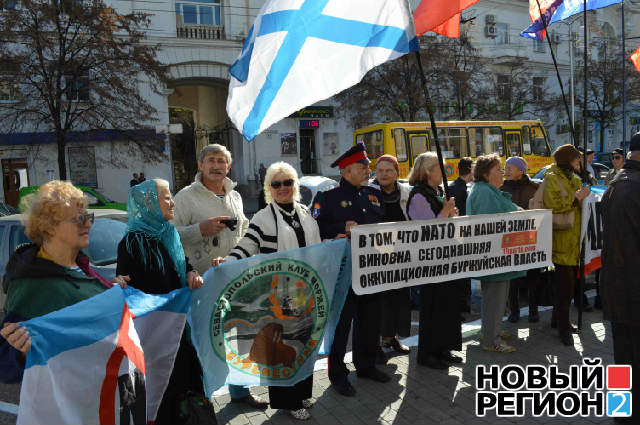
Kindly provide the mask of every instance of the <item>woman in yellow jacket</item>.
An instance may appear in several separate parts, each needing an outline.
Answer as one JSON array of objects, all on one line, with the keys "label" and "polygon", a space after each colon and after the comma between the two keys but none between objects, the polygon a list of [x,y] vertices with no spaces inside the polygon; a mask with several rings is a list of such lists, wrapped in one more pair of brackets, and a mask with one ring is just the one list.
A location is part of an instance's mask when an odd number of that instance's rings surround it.
[{"label": "woman in yellow jacket", "polygon": [[552,316],[552,328],[557,326],[561,341],[566,345],[573,345],[573,339],[570,333],[578,331],[570,324],[570,304],[573,296],[578,270],[580,251],[581,213],[581,202],[589,193],[589,186],[581,187],[581,178],[576,174],[580,169],[580,152],[572,145],[568,144],[558,147],[553,155],[555,162],[545,174],[544,203],[546,208],[552,209],[554,215],[573,212],[573,224],[568,228],[563,230],[553,229],[553,236],[552,260],[555,266],[556,298]]}]

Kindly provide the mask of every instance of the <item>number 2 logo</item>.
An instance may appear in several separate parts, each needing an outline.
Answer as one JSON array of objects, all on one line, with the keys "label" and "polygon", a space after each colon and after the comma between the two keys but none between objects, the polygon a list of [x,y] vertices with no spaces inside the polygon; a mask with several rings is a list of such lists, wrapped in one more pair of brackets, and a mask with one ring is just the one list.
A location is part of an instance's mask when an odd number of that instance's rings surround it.
[{"label": "number 2 logo", "polygon": [[607,415],[613,417],[627,417],[631,416],[631,392],[607,392]]}]

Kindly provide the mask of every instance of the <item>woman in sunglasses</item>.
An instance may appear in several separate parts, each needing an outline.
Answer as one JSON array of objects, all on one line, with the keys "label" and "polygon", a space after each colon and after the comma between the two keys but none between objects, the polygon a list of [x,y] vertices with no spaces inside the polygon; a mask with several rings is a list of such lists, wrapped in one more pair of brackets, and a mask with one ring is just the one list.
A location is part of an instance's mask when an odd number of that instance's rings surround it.
[{"label": "woman in sunglasses", "polygon": [[[127,203],[128,221],[127,231],[118,247],[117,272],[131,275],[131,285],[145,293],[164,294],[187,286],[191,289],[201,288],[203,284],[202,278],[192,267],[185,256],[177,229],[170,222],[174,217],[174,203],[167,180],[159,179],[145,181],[133,187],[129,191]],[[180,408],[180,402],[190,393],[203,397],[202,371],[195,349],[191,343],[185,326],[168,385],[163,395],[155,423],[160,424],[178,424],[185,421]],[[205,409],[210,415],[216,416],[212,406],[205,404]]]},{"label": "woman in sunglasses", "polygon": [[[217,257],[211,261],[214,267],[225,261],[241,259],[258,254],[270,253],[303,247],[321,242],[319,229],[308,208],[300,203],[299,184],[296,170],[290,165],[284,162],[273,163],[267,170],[264,185],[265,198],[267,206],[255,214],[245,235],[226,258]],[[288,410],[293,418],[299,420],[308,420],[311,416],[307,409],[313,405],[311,398],[313,382],[313,374],[310,377],[291,387],[269,386],[269,396],[271,408]]]},{"label": "woman in sunglasses", "polygon": [[5,309],[6,313],[0,332],[3,338],[0,344],[0,380],[7,383],[21,382],[24,370],[26,354],[32,346],[28,332],[19,323],[63,308],[98,294],[117,284],[126,287],[129,276],[116,276],[113,282],[109,282],[89,266],[89,258],[81,251],[89,246],[89,234],[95,216],[87,211],[88,202],[82,191],[68,182],[52,181],[41,187],[30,199],[30,207],[24,216],[26,235],[34,242],[18,246],[10,258],[6,268],[5,282],[8,293]]}]

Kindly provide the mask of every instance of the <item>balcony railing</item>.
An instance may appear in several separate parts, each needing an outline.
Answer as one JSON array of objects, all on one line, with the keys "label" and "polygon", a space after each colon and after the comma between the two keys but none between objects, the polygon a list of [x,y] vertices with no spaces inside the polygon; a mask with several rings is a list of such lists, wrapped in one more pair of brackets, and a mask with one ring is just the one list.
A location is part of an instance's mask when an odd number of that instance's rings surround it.
[{"label": "balcony railing", "polygon": [[177,24],[177,37],[180,38],[190,39],[207,40],[220,40],[225,39],[224,27],[220,26],[188,24]]}]

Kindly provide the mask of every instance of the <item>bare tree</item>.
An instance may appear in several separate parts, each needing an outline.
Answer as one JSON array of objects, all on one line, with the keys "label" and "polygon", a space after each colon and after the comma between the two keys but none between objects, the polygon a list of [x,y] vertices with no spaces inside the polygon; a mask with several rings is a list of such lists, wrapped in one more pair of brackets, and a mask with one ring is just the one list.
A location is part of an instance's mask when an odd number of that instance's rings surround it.
[{"label": "bare tree", "polygon": [[138,145],[146,158],[163,158],[161,139],[154,140],[155,132],[145,131],[144,124],[156,118],[157,112],[149,100],[151,93],[160,93],[167,79],[167,67],[157,59],[158,47],[145,42],[145,29],[150,25],[150,15],[141,13],[120,14],[105,5],[102,0],[21,0],[11,5],[4,0],[5,7],[0,13],[0,68],[7,70],[0,77],[4,79],[3,84],[15,88],[0,105],[0,128],[7,133],[23,131],[48,131],[54,133],[57,145],[59,173],[61,179],[67,179],[65,147],[75,132],[116,130],[120,140],[128,140]]},{"label": "bare tree", "polygon": [[[599,125],[600,141],[600,151],[604,151],[605,130],[614,125],[623,118],[622,113],[622,64],[620,58],[620,44],[612,39],[602,39],[597,44],[593,44],[591,54],[588,60],[587,107],[588,117],[594,119]],[[639,74],[630,66],[626,66],[626,82],[628,99],[637,98],[640,94],[640,81]],[[582,81],[584,77],[584,60],[580,59],[577,66],[577,81]],[[581,87],[577,90],[576,97],[577,104],[582,111],[584,103],[584,92]],[[593,47],[599,47],[596,55]]]}]

